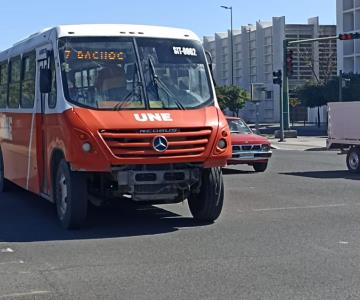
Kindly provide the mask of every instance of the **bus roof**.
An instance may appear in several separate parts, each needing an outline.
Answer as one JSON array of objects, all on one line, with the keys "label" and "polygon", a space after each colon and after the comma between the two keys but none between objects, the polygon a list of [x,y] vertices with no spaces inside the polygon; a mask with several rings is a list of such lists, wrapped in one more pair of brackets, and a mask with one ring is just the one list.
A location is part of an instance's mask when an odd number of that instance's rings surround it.
[{"label": "bus roof", "polygon": [[76,36],[84,37],[101,36],[112,36],[143,37],[164,38],[187,39],[196,40],[200,41],[199,37],[191,31],[186,29],[168,27],[143,25],[119,24],[81,24],[77,25],[62,25],[50,28],[48,28],[33,34],[26,38],[18,42],[8,49],[0,53],[0,60],[2,55],[3,54],[13,52],[14,48],[25,48],[44,43],[44,40],[50,40],[50,37],[54,35],[57,37]]},{"label": "bus roof", "polygon": [[193,33],[192,31],[185,29],[158,26],[140,25],[118,24],[85,24],[81,25],[64,25],[56,27],[59,37],[68,36],[137,36],[148,37],[161,38],[165,38],[188,39],[199,40],[198,36]]}]

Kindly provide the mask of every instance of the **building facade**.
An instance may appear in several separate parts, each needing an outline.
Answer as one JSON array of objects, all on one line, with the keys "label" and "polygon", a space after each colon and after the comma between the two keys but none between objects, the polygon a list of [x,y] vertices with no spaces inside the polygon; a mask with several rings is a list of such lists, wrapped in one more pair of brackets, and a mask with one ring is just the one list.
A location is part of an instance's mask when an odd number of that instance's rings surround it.
[{"label": "building facade", "polygon": [[[336,25],[320,25],[318,17],[309,19],[307,24],[286,24],[285,17],[274,17],[271,22],[258,22],[254,25],[242,26],[240,30],[233,30],[233,48],[234,84],[246,89],[261,92],[252,94],[260,100],[257,105],[253,102],[248,102],[246,106],[242,111],[242,117],[249,121],[254,122],[256,118],[256,111],[259,111],[259,122],[278,122],[280,118],[280,91],[279,86],[273,84],[273,72],[283,68],[283,39],[293,40],[306,39],[336,35]],[[288,48],[293,51],[293,74],[289,80],[290,98],[297,86],[311,80],[322,81],[336,75],[336,41],[319,42],[302,44]],[[211,52],[215,66],[214,75],[217,85],[231,85],[231,30],[227,32],[217,33],[210,37],[204,37],[204,48]],[[304,109],[297,108],[298,113],[294,117],[299,120],[307,119],[307,114]]]},{"label": "building facade", "polygon": [[[360,0],[337,0],[337,33],[347,33],[360,32]],[[338,71],[342,71],[345,73],[360,73],[360,40],[351,40],[349,41],[338,41]]]}]

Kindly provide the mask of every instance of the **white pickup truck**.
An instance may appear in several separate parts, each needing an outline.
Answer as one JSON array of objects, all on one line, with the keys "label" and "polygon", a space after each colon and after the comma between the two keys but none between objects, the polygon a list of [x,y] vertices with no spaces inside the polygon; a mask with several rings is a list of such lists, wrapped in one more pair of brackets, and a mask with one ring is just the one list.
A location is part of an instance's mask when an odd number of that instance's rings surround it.
[{"label": "white pickup truck", "polygon": [[349,172],[360,173],[360,102],[337,102],[335,103],[328,103],[328,130],[327,149],[340,149],[342,153],[347,154],[346,161]]}]

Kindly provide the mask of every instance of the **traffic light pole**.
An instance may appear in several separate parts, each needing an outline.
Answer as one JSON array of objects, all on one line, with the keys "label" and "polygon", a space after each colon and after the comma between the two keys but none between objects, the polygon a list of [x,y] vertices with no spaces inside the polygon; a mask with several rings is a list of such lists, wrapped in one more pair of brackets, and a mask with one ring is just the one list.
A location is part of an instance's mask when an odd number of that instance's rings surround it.
[{"label": "traffic light pole", "polygon": [[343,77],[343,73],[341,69],[339,72],[339,97],[338,95],[339,99],[339,102],[342,102],[342,91]]},{"label": "traffic light pole", "polygon": [[285,141],[284,136],[284,118],[281,116],[284,116],[284,112],[283,95],[282,90],[283,86],[284,85],[280,83],[279,87],[280,87],[280,120],[280,137],[279,142],[283,142]]},{"label": "traffic light pole", "polygon": [[282,91],[283,103],[281,117],[281,122],[283,122],[284,131],[285,130],[289,130],[290,125],[289,110],[289,90],[288,79],[287,60],[288,47],[292,45],[294,45],[304,43],[322,41],[339,39],[339,36],[328,36],[330,37],[326,37],[310,39],[290,41],[285,39],[283,41],[283,80]]},{"label": "traffic light pole", "polygon": [[289,114],[289,97],[288,80],[287,59],[287,50],[289,41],[285,39],[283,42],[283,71],[282,92],[282,100],[281,117],[282,115],[281,121],[283,126],[282,130],[282,134],[284,129],[289,130],[290,123]]}]

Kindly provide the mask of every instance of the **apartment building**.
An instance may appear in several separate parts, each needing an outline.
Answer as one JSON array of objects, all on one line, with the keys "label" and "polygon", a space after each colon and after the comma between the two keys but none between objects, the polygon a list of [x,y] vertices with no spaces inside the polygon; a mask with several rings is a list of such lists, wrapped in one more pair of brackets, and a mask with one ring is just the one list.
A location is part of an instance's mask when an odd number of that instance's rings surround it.
[{"label": "apartment building", "polygon": [[[280,118],[280,93],[279,86],[273,84],[272,72],[283,68],[283,39],[295,40],[315,38],[336,35],[336,25],[320,25],[318,17],[309,19],[307,24],[286,24],[285,17],[274,17],[271,22],[258,21],[253,25],[242,26],[240,30],[233,30],[233,49],[234,83],[250,91],[252,85],[264,91],[255,95],[261,95],[258,103],[259,118],[261,122],[278,122]],[[337,59],[336,48],[336,41],[321,42],[300,44],[289,48],[293,51],[293,74],[290,78],[289,83],[290,97],[297,86],[301,85],[310,80],[321,81],[336,76],[336,63]],[[231,85],[231,30],[227,32],[215,33],[214,36],[206,36],[203,40],[205,49],[211,52],[215,66],[214,76],[218,85]],[[243,110],[242,115],[246,120],[255,121],[256,117],[256,104],[249,102]],[[298,112],[295,117],[299,120],[307,119],[307,113],[305,109],[297,108]]]},{"label": "apartment building", "polygon": [[[337,0],[337,33],[345,33],[360,32],[360,0]],[[338,71],[342,70],[345,73],[360,73],[360,40],[351,40],[349,41],[338,41]]]}]

